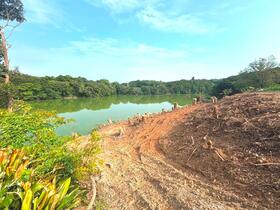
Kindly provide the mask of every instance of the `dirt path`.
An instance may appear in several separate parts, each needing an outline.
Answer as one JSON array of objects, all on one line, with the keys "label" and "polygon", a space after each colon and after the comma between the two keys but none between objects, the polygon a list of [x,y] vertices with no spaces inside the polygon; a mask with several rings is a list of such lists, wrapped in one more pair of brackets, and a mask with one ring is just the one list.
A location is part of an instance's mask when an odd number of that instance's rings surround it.
[{"label": "dirt path", "polygon": [[[156,115],[146,118],[145,121],[135,125],[130,125],[127,121],[107,126],[101,129],[103,137],[103,148],[104,152],[101,156],[105,163],[105,167],[98,182],[98,193],[99,199],[103,200],[107,205],[107,209],[127,209],[131,210],[148,209],[243,209],[252,209],[256,204],[248,200],[239,198],[236,194],[216,185],[210,184],[194,170],[183,168],[178,165],[166,156],[160,148],[159,143],[169,140],[173,129],[179,125],[184,124],[184,120],[190,113],[204,105],[198,105],[180,109],[174,111]],[[125,130],[123,135],[119,137],[117,135],[121,129]]]}]

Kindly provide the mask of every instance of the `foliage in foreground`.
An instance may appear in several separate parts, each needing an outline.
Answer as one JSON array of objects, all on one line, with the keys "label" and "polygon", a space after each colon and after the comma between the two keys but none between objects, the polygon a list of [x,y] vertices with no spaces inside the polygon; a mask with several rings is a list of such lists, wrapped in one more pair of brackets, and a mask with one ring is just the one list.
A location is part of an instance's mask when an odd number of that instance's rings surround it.
[{"label": "foliage in foreground", "polygon": [[68,139],[57,136],[55,132],[56,127],[65,123],[64,119],[59,117],[54,113],[44,111],[34,110],[28,105],[22,102],[16,102],[13,108],[14,112],[9,112],[6,110],[0,110],[0,147],[4,148],[10,146],[13,148],[24,148],[32,157],[38,161],[35,167],[36,167],[35,173],[41,176],[50,173],[56,174],[56,170],[59,168],[63,168],[64,173],[66,177],[71,175],[73,168],[73,163],[74,161],[70,154],[64,149],[65,143]]},{"label": "foliage in foreground", "polygon": [[[14,105],[12,113],[5,110],[0,110],[0,148],[3,148],[0,153],[0,209],[20,209],[19,206],[23,209],[69,209],[76,205],[81,197],[81,189],[73,187],[78,185],[78,181],[86,181],[90,176],[99,172],[99,164],[102,162],[95,156],[101,151],[99,143],[100,137],[97,131],[93,131],[85,147],[77,149],[79,144],[78,140],[83,140],[83,137],[74,140],[69,137],[63,137],[56,135],[55,130],[58,126],[66,123],[64,119],[51,112],[37,110],[33,110],[30,106],[18,100]],[[74,184],[70,185],[72,179]]]},{"label": "foliage in foreground", "polygon": [[79,189],[71,186],[71,178],[66,179],[57,184],[55,177],[52,181],[39,179],[38,181],[33,179],[34,170],[30,166],[33,162],[24,154],[23,150],[19,150],[7,148],[0,150],[0,209],[7,209],[37,210],[42,209],[70,209],[77,206],[80,202],[79,196],[80,194]]},{"label": "foliage in foreground", "polygon": [[[8,146],[19,149],[24,148],[28,155],[37,160],[32,164],[35,170],[35,177],[52,177],[57,176],[58,179],[61,179],[72,176],[76,173],[77,168],[84,164],[85,151],[72,152],[68,146],[68,142],[72,139],[69,137],[61,137],[56,134],[55,129],[66,122],[63,118],[57,116],[56,113],[32,109],[29,105],[22,102],[16,102],[13,108],[14,112],[9,112],[6,110],[0,110],[0,148],[5,148]],[[91,151],[87,152],[93,157],[99,152],[98,141],[94,141],[87,149]]]},{"label": "foliage in foreground", "polygon": [[[70,151],[75,154],[77,160],[78,159],[78,163],[75,168],[74,173],[74,177],[80,182],[86,182],[90,180],[90,176],[93,175],[98,174],[100,171],[100,167],[103,163],[102,160],[97,157],[98,156],[96,155],[101,153],[101,148],[100,144],[101,136],[96,130],[93,130],[89,137],[83,137],[79,138],[79,137],[70,142],[68,146]],[[81,144],[80,145],[80,140],[85,141]]]}]

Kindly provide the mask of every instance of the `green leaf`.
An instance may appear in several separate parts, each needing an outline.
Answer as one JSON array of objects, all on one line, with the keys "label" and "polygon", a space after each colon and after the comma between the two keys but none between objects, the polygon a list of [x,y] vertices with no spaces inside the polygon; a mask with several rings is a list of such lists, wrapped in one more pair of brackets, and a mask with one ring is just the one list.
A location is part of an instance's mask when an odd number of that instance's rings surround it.
[{"label": "green leaf", "polygon": [[31,205],[32,201],[33,194],[31,189],[28,189],[25,196],[24,201],[23,199],[21,210],[30,210]]},{"label": "green leaf", "polygon": [[31,189],[33,193],[34,194],[44,188],[44,187],[45,186],[40,183],[36,183],[32,185]]},{"label": "green leaf", "polygon": [[62,184],[59,190],[59,201],[61,201],[67,193],[69,189],[71,181],[71,177],[67,179],[62,183]]},{"label": "green leaf", "polygon": [[38,204],[38,202],[39,198],[37,196],[33,201],[33,209],[36,210],[37,210]]}]

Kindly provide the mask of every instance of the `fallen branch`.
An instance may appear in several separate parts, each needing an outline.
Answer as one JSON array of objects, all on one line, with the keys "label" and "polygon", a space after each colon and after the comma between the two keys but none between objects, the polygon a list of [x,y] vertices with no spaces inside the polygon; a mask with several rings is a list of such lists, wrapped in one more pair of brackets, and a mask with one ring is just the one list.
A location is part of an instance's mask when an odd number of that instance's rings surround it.
[{"label": "fallen branch", "polygon": [[90,202],[86,210],[93,210],[94,204],[95,206],[96,192],[96,181],[95,177],[92,176],[91,178],[92,184],[92,197]]},{"label": "fallen branch", "polygon": [[197,146],[192,152],[187,161],[188,162],[192,157],[197,149]]},{"label": "fallen branch", "polygon": [[217,155],[222,161],[226,161],[225,160],[222,156],[217,150],[218,149],[214,149],[214,151]]},{"label": "fallen branch", "polygon": [[194,143],[194,139],[192,135],[191,137],[191,141],[192,141],[191,145],[193,146],[195,142]]},{"label": "fallen branch", "polygon": [[185,149],[187,147],[185,145],[177,149],[177,151],[180,151]]},{"label": "fallen branch", "polygon": [[274,162],[270,162],[272,163],[264,163],[254,164],[252,165],[261,166],[274,165],[280,165],[280,163]]}]

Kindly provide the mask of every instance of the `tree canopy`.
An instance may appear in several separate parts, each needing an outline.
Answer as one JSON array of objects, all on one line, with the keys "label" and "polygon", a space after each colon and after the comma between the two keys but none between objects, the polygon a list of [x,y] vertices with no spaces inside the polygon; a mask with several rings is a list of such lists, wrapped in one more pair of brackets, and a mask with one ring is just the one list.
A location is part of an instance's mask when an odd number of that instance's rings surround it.
[{"label": "tree canopy", "polygon": [[249,64],[247,68],[245,68],[244,72],[258,72],[267,70],[272,69],[278,67],[279,67],[279,63],[277,61],[275,56],[272,55],[266,58],[259,58],[259,59],[254,61]]},{"label": "tree canopy", "polygon": [[[216,84],[211,80],[183,80],[171,82],[153,81],[147,80],[141,81],[139,80],[126,83],[110,82],[107,80],[100,80],[94,81],[83,78],[82,77],[74,78],[70,76],[46,77],[36,77],[24,74],[17,71],[11,71],[10,75],[13,86],[16,88],[14,97],[15,99],[32,100],[59,99],[57,98],[86,97],[97,97],[117,95],[154,95],[177,94],[197,94],[202,93],[207,94],[211,94],[212,87]],[[0,87],[0,98],[2,93],[6,91]]]},{"label": "tree canopy", "polygon": [[0,3],[0,19],[6,21],[16,21],[21,23],[22,22],[25,20],[24,15],[24,9],[23,4],[21,0],[1,0]]},{"label": "tree canopy", "polygon": [[214,87],[213,90],[213,95],[215,95],[219,97],[222,97],[226,95],[230,95],[243,92],[245,91],[262,90],[280,90],[280,67],[275,67],[275,68],[263,70],[261,71],[243,72],[238,75],[229,77],[218,81]]}]

